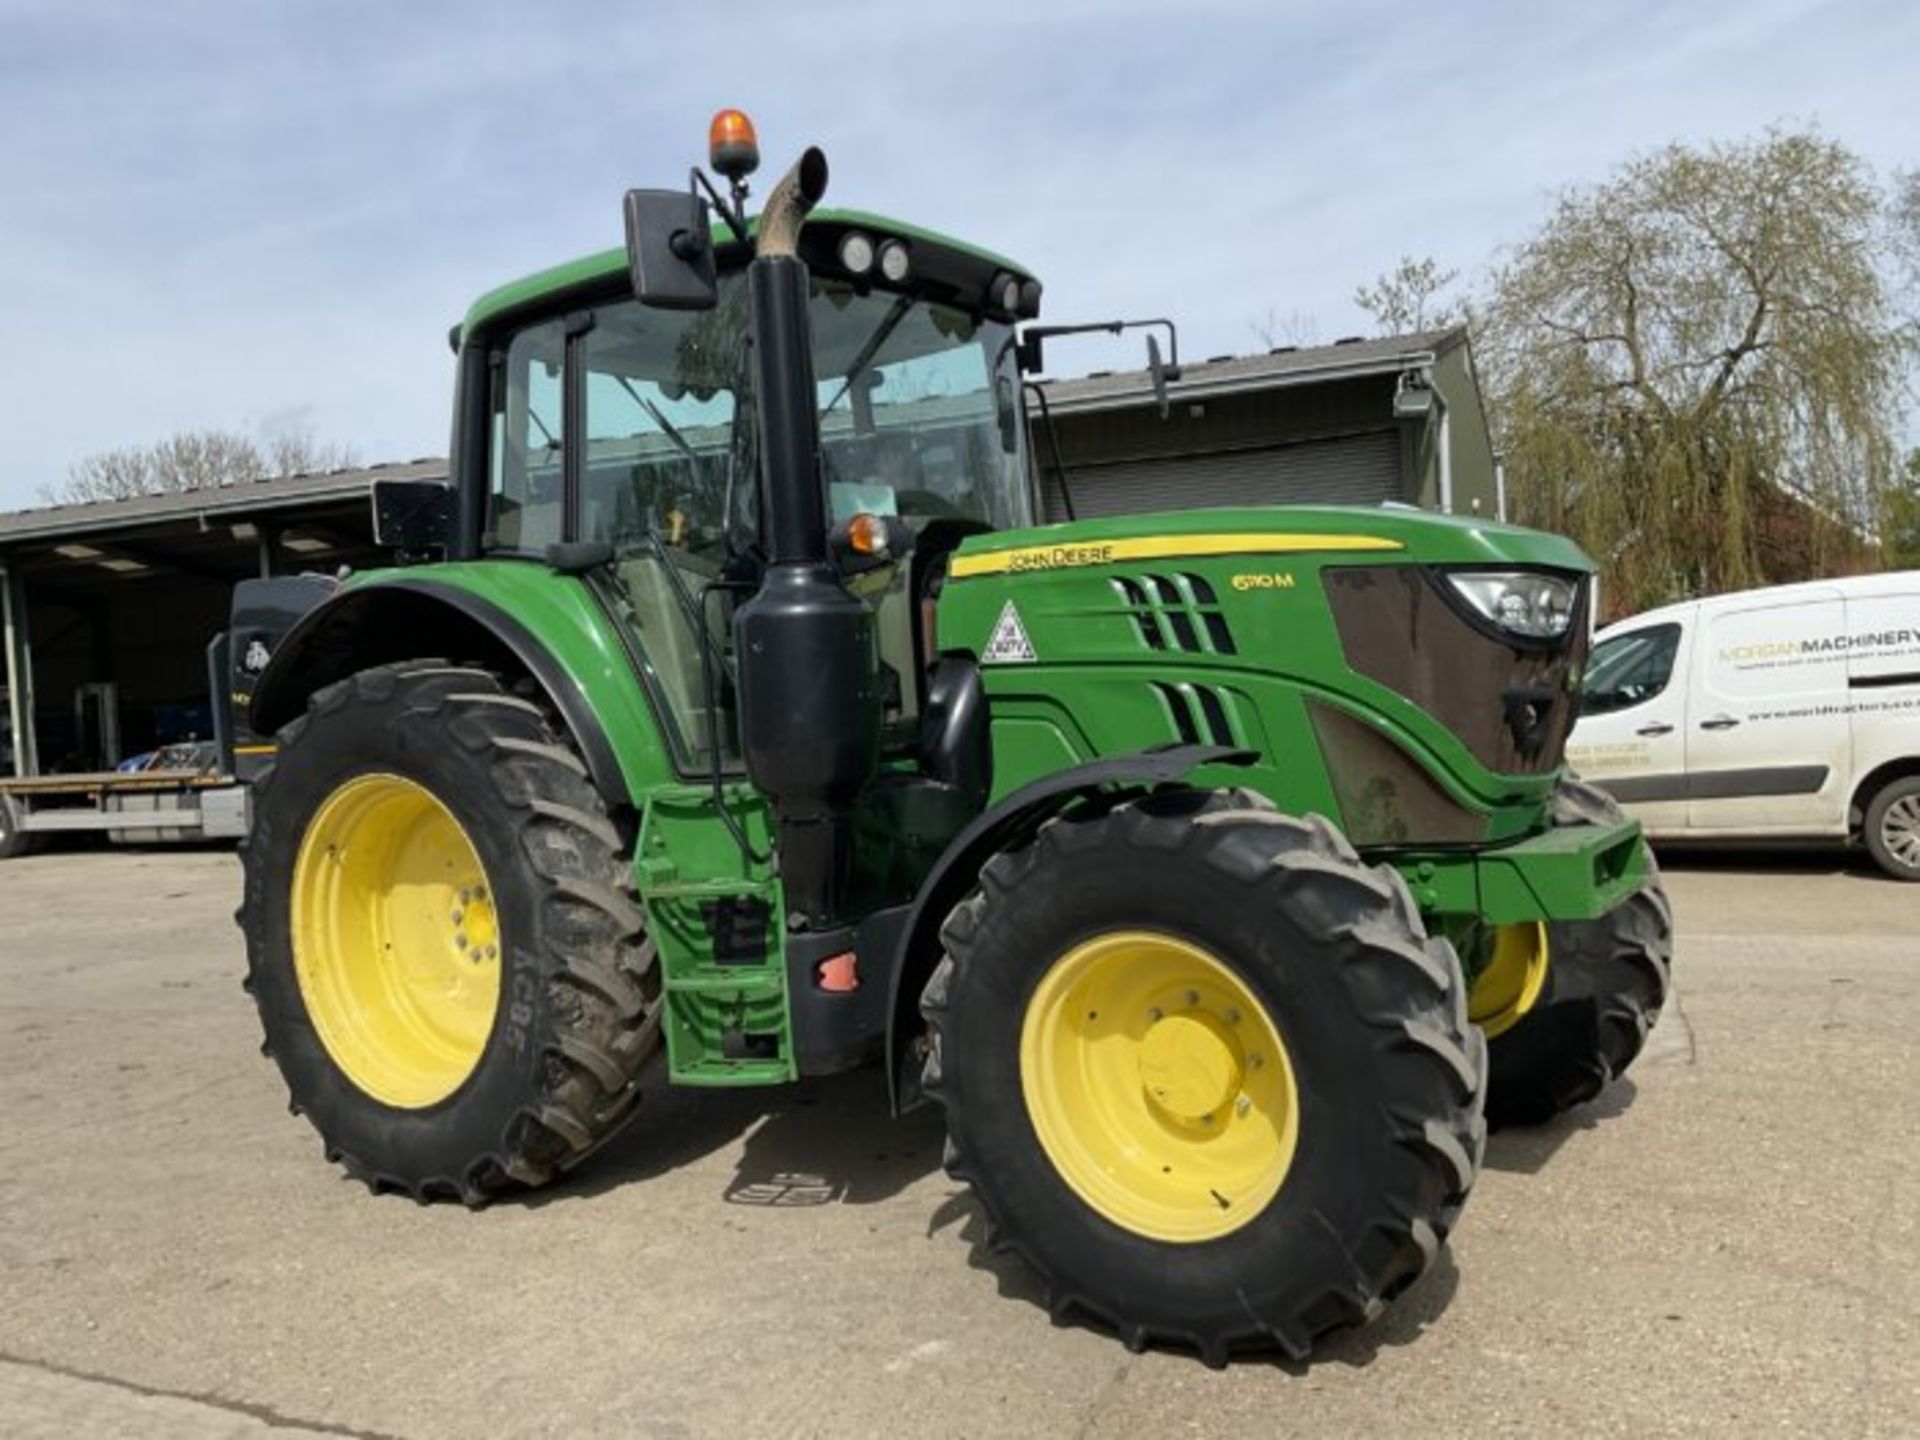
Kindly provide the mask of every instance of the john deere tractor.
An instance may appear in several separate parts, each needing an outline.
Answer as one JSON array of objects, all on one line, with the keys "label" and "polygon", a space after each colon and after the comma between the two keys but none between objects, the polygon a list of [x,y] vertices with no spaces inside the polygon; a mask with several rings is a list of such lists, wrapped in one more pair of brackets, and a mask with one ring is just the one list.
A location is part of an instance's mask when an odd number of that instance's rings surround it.
[{"label": "john deere tractor", "polygon": [[1481,1165],[1486,1118],[1538,1119],[1592,1095],[1636,1054],[1667,988],[1669,913],[1638,828],[1562,770],[1586,646],[1590,561],[1556,536],[1397,508],[1224,508],[1037,527],[1018,328],[1038,315],[1040,284],[1010,259],[872,214],[818,210],[827,164],[810,150],[748,218],[746,181],[758,154],[744,116],[716,119],[712,165],[732,186],[628,193],[625,245],[487,293],[459,324],[450,485],[382,487],[380,527],[403,563],[347,579],[283,637],[241,714],[279,753],[255,791],[242,917],[266,1045],[332,1159],[376,1188],[476,1205],[560,1177],[632,1121],[650,1064],[679,1086],[779,1085],[879,1060],[895,1106],[944,1109],[947,1171],[973,1188],[994,1237],[1043,1276],[1053,1310],[1103,1321],[1128,1343],[1305,1353],[1327,1331],[1369,1319],[1434,1262]]}]

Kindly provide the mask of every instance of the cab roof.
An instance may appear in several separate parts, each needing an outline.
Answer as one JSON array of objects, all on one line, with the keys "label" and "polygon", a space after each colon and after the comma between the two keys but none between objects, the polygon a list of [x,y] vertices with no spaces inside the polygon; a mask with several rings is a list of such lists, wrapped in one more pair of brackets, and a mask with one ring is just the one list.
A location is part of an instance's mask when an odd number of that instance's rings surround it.
[{"label": "cab roof", "polygon": [[[578,290],[608,284],[626,275],[627,257],[624,247],[594,253],[535,273],[485,292],[470,307],[460,327],[460,338],[510,312]],[[1025,267],[992,251],[943,234],[877,214],[854,210],[815,210],[807,223],[860,229],[946,249],[1010,272],[1023,280],[1035,278]],[[737,257],[742,252],[728,227],[721,222],[713,227],[714,240],[724,269],[731,249]],[[749,234],[757,233],[758,216],[748,221]]]}]

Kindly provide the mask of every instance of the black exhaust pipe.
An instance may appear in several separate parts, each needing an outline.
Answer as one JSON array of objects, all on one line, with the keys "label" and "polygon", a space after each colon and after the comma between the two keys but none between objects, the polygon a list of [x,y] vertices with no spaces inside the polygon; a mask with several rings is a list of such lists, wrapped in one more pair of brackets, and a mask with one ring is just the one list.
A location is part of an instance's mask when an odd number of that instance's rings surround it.
[{"label": "black exhaust pipe", "polygon": [[754,394],[759,430],[762,508],[770,558],[760,588],[734,615],[744,755],[750,778],[773,799],[777,848],[790,925],[819,930],[835,924],[846,895],[853,862],[853,802],[878,769],[882,708],[873,613],[845,590],[828,560],[829,513],[819,455],[817,392],[810,345],[808,269],[795,253],[801,225],[827,185],[827,159],[812,147],[774,188],[761,216],[755,257],[748,272]]}]

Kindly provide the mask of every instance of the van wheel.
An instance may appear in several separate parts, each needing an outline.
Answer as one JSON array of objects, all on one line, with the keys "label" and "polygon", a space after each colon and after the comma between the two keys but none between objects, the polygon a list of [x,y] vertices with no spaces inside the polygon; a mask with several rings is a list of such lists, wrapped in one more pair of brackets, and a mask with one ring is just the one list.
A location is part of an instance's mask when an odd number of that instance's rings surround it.
[{"label": "van wheel", "polygon": [[1877,865],[1892,878],[1920,883],[1920,775],[1911,775],[1891,781],[1880,789],[1867,808],[1862,834],[1868,850]]}]

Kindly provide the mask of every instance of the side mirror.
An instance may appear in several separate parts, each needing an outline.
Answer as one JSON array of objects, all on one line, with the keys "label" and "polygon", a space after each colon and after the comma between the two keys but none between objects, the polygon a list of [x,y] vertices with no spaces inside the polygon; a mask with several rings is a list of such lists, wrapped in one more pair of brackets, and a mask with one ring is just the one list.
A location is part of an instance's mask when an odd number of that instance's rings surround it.
[{"label": "side mirror", "polygon": [[697,194],[685,191],[635,189],[627,192],[624,203],[626,239],[630,276],[634,294],[643,304],[661,309],[696,310],[711,309],[717,302],[717,283],[709,204]]},{"label": "side mirror", "polygon": [[375,544],[394,550],[400,560],[441,558],[452,549],[457,531],[455,492],[449,484],[428,480],[376,479],[372,486],[373,530]]}]

